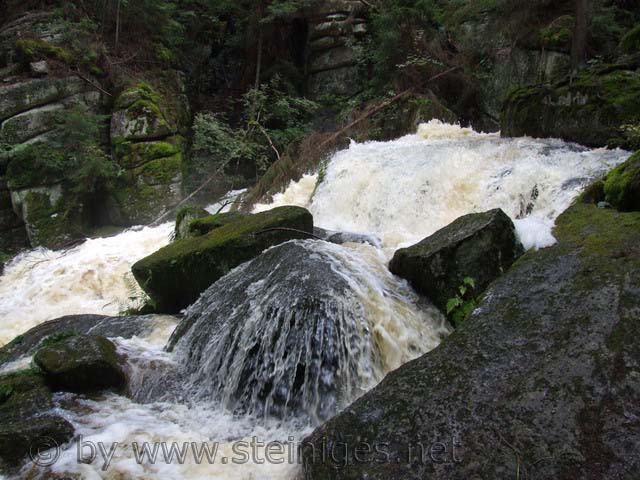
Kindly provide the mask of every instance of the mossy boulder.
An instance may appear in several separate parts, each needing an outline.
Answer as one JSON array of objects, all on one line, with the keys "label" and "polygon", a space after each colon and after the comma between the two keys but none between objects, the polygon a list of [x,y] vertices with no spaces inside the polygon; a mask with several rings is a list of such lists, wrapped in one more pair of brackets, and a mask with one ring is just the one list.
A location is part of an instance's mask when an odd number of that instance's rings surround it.
[{"label": "mossy boulder", "polygon": [[12,116],[28,110],[37,107],[62,99],[87,90],[87,85],[80,78],[74,77],[69,77],[65,78],[51,78],[35,79],[0,87],[0,121],[3,121]]},{"label": "mossy boulder", "polygon": [[190,236],[199,236],[204,235],[228,224],[247,218],[248,214],[240,212],[228,212],[224,213],[220,213],[196,219],[189,224],[189,232]]},{"label": "mossy boulder", "polygon": [[191,237],[190,230],[190,225],[194,220],[205,217],[212,215],[208,211],[201,207],[190,205],[188,205],[181,208],[177,213],[174,232],[174,240],[180,240]]},{"label": "mossy boulder", "polygon": [[[554,234],[559,242],[552,247],[526,253],[501,277],[493,283],[464,325],[441,343],[440,347],[390,373],[379,385],[315,431],[301,445],[305,477],[319,480],[367,478],[373,480],[408,478],[450,479],[502,479],[523,477],[540,479],[581,478],[633,478],[640,467],[640,458],[633,448],[640,443],[640,394],[637,383],[640,376],[640,294],[640,212],[624,213],[579,202],[558,218]],[[379,448],[367,455],[367,446]]]},{"label": "mossy boulder", "polygon": [[137,281],[155,303],[159,311],[176,312],[194,302],[202,292],[218,279],[235,267],[257,256],[265,249],[292,239],[308,237],[313,231],[313,218],[307,210],[299,207],[280,207],[269,211],[244,217],[216,229],[205,235],[176,241],[133,265],[132,270]]},{"label": "mossy boulder", "polygon": [[37,351],[33,358],[34,363],[41,369],[47,382],[53,389],[76,392],[91,392],[106,389],[120,389],[125,385],[126,377],[124,372],[114,344],[105,337],[90,335],[71,335],[54,338],[50,344]]},{"label": "mossy boulder", "polygon": [[501,122],[502,135],[510,137],[524,136],[543,137],[555,137],[593,147],[609,146],[627,146],[628,140],[623,129],[624,125],[636,124],[640,118],[640,72],[638,68],[640,61],[636,59],[628,64],[607,66],[585,70],[575,78],[566,80],[553,86],[543,85],[520,88],[510,93],[505,101]]},{"label": "mossy boulder", "polygon": [[165,137],[178,132],[178,121],[170,115],[169,103],[157,89],[145,82],[140,82],[124,90],[115,100],[115,109],[111,121],[111,137],[115,140],[151,140]]},{"label": "mossy boulder", "polygon": [[247,214],[239,212],[228,212],[215,214],[211,214],[201,207],[187,206],[180,210],[177,216],[174,238],[177,240],[196,237],[204,235],[216,229],[247,217]]},{"label": "mossy boulder", "polygon": [[52,396],[43,378],[32,370],[26,370],[19,372],[0,376],[0,463],[4,470],[17,467],[24,461],[31,451],[46,447],[54,447],[56,444],[46,444],[41,442],[54,442],[58,445],[62,445],[71,439],[74,433],[73,427],[62,417],[54,413]]},{"label": "mossy boulder", "polygon": [[617,167],[608,174],[604,186],[605,200],[620,211],[640,211],[640,152],[637,152],[624,163]]},{"label": "mossy boulder", "polygon": [[80,207],[64,190],[60,184],[54,185],[16,190],[11,193],[14,206],[25,225],[28,238],[32,246],[45,246],[49,248],[54,248],[62,246],[71,240],[82,237],[82,223],[80,215]]},{"label": "mossy boulder", "polygon": [[465,215],[417,244],[407,248],[398,250],[390,263],[390,270],[395,274],[409,281],[416,290],[430,298],[437,307],[446,312],[448,301],[456,296],[467,278],[472,278],[477,292],[485,291],[488,285],[506,271],[523,252],[523,248],[516,236],[514,225],[510,218],[499,208],[487,212]]}]

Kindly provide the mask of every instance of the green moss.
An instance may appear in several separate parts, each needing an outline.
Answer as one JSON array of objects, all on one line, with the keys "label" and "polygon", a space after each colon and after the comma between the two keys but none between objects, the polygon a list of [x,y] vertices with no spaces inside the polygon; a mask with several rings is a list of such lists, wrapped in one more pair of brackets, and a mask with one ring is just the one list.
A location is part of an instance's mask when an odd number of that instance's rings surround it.
[{"label": "green moss", "polygon": [[605,199],[615,207],[623,211],[633,211],[640,210],[640,151],[631,157],[624,163],[613,170],[608,174],[606,181],[604,185]]},{"label": "green moss", "polygon": [[179,152],[169,157],[152,160],[133,170],[134,176],[141,179],[146,183],[150,185],[168,185],[176,182],[181,173],[182,161],[182,153]]},{"label": "green moss", "polygon": [[182,137],[173,137],[166,141],[133,143],[125,141],[121,139],[117,142],[114,148],[120,165],[125,169],[129,169],[138,167],[154,160],[174,156],[181,153],[182,149]]},{"label": "green moss", "polygon": [[637,123],[640,113],[640,73],[631,69],[625,65],[606,65],[596,68],[586,69],[570,82],[566,80],[554,86],[535,86],[514,90],[508,95],[502,115],[502,130],[504,135],[511,136],[557,137],[591,146],[603,146],[607,145],[626,146],[625,125]]},{"label": "green moss", "polygon": [[18,189],[49,184],[60,180],[63,176],[63,166],[65,162],[65,156],[63,152],[49,144],[44,142],[37,142],[26,146],[17,148],[11,151],[9,164],[7,168],[6,177],[7,185],[12,189]]},{"label": "green moss", "polygon": [[64,331],[49,336],[42,340],[40,347],[46,347],[54,345],[68,338],[79,335],[79,333],[75,331]]},{"label": "green moss", "polygon": [[16,49],[18,53],[25,61],[29,62],[44,58],[49,58],[57,60],[70,65],[75,62],[75,58],[71,52],[61,47],[53,45],[40,39],[20,39],[16,41]]},{"label": "green moss", "polygon": [[247,217],[246,214],[238,212],[230,212],[226,213],[221,213],[213,215],[209,215],[205,217],[196,219],[190,222],[188,228],[190,235],[195,236],[199,236],[204,235],[214,230]]},{"label": "green moss", "polygon": [[[166,311],[176,311],[189,305],[208,287],[216,280],[238,265],[253,258],[269,247],[293,238],[305,238],[306,234],[300,234],[286,230],[286,227],[312,233],[313,220],[309,212],[299,207],[281,207],[260,214],[250,215],[216,229],[206,235],[177,241],[136,263],[132,268],[133,273],[138,282],[160,308]],[[285,230],[270,230],[283,227]]]},{"label": "green moss", "polygon": [[157,105],[163,102],[162,97],[148,82],[140,82],[124,90],[118,97],[115,104],[116,108],[123,109],[127,109],[137,101],[142,100]]}]

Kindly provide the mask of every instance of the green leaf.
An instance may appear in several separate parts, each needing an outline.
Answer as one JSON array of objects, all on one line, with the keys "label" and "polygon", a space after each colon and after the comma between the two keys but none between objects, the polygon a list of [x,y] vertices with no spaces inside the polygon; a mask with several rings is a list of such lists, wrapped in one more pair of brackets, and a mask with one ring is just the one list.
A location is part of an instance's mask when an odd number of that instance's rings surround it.
[{"label": "green leaf", "polygon": [[461,296],[463,296],[465,295],[467,291],[467,287],[463,285],[459,287],[459,289]]},{"label": "green leaf", "polygon": [[462,305],[462,299],[458,296],[455,297],[450,299],[449,299],[447,303],[447,315],[448,315]]},{"label": "green leaf", "polygon": [[465,284],[469,286],[473,289],[475,289],[476,288],[474,279],[470,277],[466,277],[463,282]]}]

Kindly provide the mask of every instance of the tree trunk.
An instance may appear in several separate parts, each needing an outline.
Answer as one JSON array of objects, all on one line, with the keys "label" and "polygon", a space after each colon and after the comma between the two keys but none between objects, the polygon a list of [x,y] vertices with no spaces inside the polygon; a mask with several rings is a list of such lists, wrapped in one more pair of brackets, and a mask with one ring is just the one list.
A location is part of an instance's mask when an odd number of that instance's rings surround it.
[{"label": "tree trunk", "polygon": [[116,26],[115,37],[114,52],[117,54],[119,38],[120,30],[120,14],[121,0],[117,0],[116,19]]},{"label": "tree trunk", "polygon": [[257,56],[256,63],[256,70],[255,83],[254,88],[257,89],[260,87],[260,80],[262,59],[263,47],[263,31],[262,27],[263,9],[262,4],[260,4],[258,12],[257,34],[258,34]]},{"label": "tree trunk", "polygon": [[589,12],[589,0],[575,0],[575,12],[576,20],[573,34],[572,49],[572,66],[574,70],[577,70],[585,64],[587,59],[587,42],[588,34]]}]

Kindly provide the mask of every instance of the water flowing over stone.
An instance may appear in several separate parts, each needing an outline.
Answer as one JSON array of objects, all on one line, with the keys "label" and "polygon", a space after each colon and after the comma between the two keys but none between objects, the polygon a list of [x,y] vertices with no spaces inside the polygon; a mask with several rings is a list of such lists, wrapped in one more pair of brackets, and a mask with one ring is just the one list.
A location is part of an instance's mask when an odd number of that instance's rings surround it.
[{"label": "water flowing over stone", "polygon": [[498,134],[482,134],[466,128],[434,121],[420,125],[417,133],[389,142],[352,143],[348,149],[336,153],[329,162],[322,182],[317,185],[309,175],[294,183],[282,194],[274,196],[273,205],[256,205],[257,211],[282,205],[293,204],[308,207],[314,216],[315,225],[333,230],[373,234],[381,238],[384,246],[392,249],[413,244],[439,230],[465,214],[500,208],[513,219],[520,238],[526,248],[550,246],[554,241],[551,232],[555,219],[590,182],[627,158],[629,153],[621,150],[589,149],[555,139],[500,138]]},{"label": "water flowing over stone", "polygon": [[357,250],[317,241],[294,241],[272,248],[253,261],[238,268],[211,286],[189,310],[169,344],[179,352],[190,398],[220,400],[227,408],[255,415],[283,417],[305,415],[314,423],[324,420],[376,383],[390,370],[436,346],[442,336],[448,332],[442,317],[433,307],[427,306],[422,312],[416,307],[417,298],[407,287],[384,270],[384,262],[365,258],[376,253],[370,246]]}]

